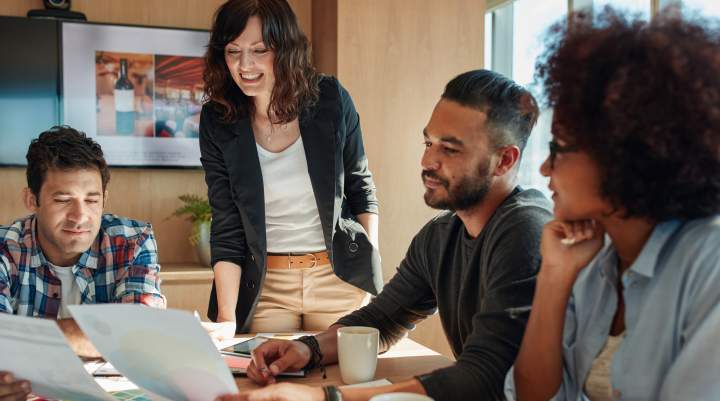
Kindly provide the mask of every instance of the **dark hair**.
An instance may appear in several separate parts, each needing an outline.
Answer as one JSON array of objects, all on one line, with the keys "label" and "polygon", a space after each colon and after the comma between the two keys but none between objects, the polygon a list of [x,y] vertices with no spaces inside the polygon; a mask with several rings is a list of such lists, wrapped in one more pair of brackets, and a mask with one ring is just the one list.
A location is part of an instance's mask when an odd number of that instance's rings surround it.
[{"label": "dark hair", "polygon": [[641,217],[659,221],[675,218],[688,219],[712,215],[720,211],[720,35],[718,29],[710,29],[710,20],[684,19],[679,9],[666,9],[649,23],[623,14],[608,7],[595,19],[580,12],[551,28],[548,49],[538,63],[537,76],[544,85],[549,106],[554,107],[554,133],[585,152],[599,164],[601,178],[601,194],[615,208],[624,210],[627,217]]},{"label": "dark hair", "polygon": [[487,125],[491,134],[493,143],[496,148],[512,144],[517,145],[522,152],[526,144],[531,131],[537,120],[539,112],[536,100],[526,89],[500,74],[487,70],[472,70],[464,73],[456,77],[446,85],[442,98],[456,102],[464,106],[480,110],[487,114]]},{"label": "dark hair", "polygon": [[225,46],[239,36],[244,30],[250,17],[257,16],[262,21],[263,43],[275,52],[274,65],[275,84],[272,92],[268,112],[272,112],[276,123],[287,123],[298,117],[301,110],[315,104],[319,97],[319,84],[320,76],[312,65],[309,43],[306,37],[300,29],[295,15],[286,0],[229,0],[216,11],[210,41],[205,56],[205,69],[203,75],[207,99],[215,103],[215,107],[222,115],[224,121],[232,121],[242,116],[252,116],[254,112],[254,104],[234,82],[225,62]]},{"label": "dark hair", "polygon": [[36,198],[39,205],[40,191],[46,177],[47,171],[51,169],[65,170],[84,169],[96,169],[101,173],[102,187],[104,192],[110,179],[110,173],[100,145],[83,133],[68,126],[55,126],[41,134],[31,142],[26,157],[28,162],[26,172],[28,186]]}]

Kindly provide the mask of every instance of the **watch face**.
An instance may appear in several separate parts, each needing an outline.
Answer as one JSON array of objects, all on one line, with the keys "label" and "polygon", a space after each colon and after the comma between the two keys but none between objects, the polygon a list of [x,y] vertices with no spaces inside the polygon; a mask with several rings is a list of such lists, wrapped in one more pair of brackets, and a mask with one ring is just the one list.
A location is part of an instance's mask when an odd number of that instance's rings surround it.
[{"label": "watch face", "polygon": [[44,5],[46,9],[51,9],[70,10],[71,0],[43,0]]}]

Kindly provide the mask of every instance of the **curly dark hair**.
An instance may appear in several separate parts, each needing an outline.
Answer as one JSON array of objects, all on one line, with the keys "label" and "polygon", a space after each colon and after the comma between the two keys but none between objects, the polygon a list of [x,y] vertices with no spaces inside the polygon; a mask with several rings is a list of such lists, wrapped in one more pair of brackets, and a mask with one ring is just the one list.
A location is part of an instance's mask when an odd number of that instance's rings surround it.
[{"label": "curly dark hair", "polygon": [[572,14],[569,19],[553,26],[548,37],[548,51],[538,60],[536,78],[543,84],[548,105],[554,108],[554,134],[580,148],[599,164],[601,178],[601,194],[617,210],[624,210],[626,217],[637,217],[660,221],[676,218],[689,219],[712,215],[720,211],[720,32],[716,21],[686,16],[677,8],[667,8],[649,23],[607,7],[595,18],[583,13]]},{"label": "curly dark hair", "polygon": [[110,179],[110,172],[99,144],[92,139],[87,137],[84,133],[68,126],[55,126],[40,134],[38,138],[32,140],[26,156],[27,162],[26,174],[28,186],[34,195],[39,206],[40,191],[49,169],[63,170],[86,169],[97,169],[101,175],[102,187],[104,192]]},{"label": "curly dark hair", "polygon": [[264,44],[275,52],[274,67],[275,85],[272,91],[268,113],[273,116],[275,123],[287,123],[297,118],[302,110],[315,104],[319,97],[319,88],[320,74],[314,69],[308,40],[298,25],[296,17],[286,0],[229,0],[216,11],[210,40],[205,56],[205,69],[203,75],[206,96],[214,105],[225,121],[233,121],[242,116],[252,116],[254,112],[254,104],[233,81],[225,61],[225,46],[243,32],[249,18],[256,16],[262,21],[262,33]]}]

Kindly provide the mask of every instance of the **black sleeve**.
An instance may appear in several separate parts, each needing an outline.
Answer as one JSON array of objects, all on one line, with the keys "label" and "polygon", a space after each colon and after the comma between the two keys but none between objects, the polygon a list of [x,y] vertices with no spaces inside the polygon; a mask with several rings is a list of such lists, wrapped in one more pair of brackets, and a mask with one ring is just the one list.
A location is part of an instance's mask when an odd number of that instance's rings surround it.
[{"label": "black sleeve", "polygon": [[378,201],[376,197],[376,188],[368,165],[368,161],[365,153],[360,125],[359,117],[349,93],[338,82],[342,111],[341,123],[345,133],[345,139],[343,155],[345,175],[344,190],[350,210],[354,216],[363,213],[378,213]]},{"label": "black sleeve", "polygon": [[381,293],[366,306],[340,319],[337,323],[347,326],[367,326],[377,328],[380,333],[381,349],[385,350],[401,339],[419,321],[436,312],[437,308],[436,298],[430,283],[430,275],[427,267],[425,230],[422,230],[413,240],[395,275],[384,287]]},{"label": "black sleeve", "polygon": [[526,207],[500,222],[483,252],[489,258],[478,291],[484,294],[478,309],[472,317],[472,331],[464,343],[462,351],[454,365],[418,377],[429,396],[438,401],[469,399],[498,400],[504,399],[503,385],[506,374],[514,362],[523,336],[534,292],[536,274],[540,264],[539,250],[542,227],[551,217],[549,211],[538,207]]},{"label": "black sleeve", "polygon": [[228,261],[243,266],[246,245],[244,229],[239,212],[232,198],[232,191],[221,148],[222,144],[217,142],[213,134],[215,119],[210,109],[210,104],[206,104],[203,108],[201,114],[199,132],[199,142],[201,154],[200,160],[205,172],[205,179],[208,189],[208,197],[212,212],[211,235],[211,265],[213,266],[220,261]]}]

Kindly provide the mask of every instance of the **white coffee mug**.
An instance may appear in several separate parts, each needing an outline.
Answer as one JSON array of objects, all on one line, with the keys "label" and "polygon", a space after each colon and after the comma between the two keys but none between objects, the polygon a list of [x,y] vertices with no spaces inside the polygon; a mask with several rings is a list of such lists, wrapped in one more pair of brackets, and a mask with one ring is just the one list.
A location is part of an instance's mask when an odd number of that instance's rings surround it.
[{"label": "white coffee mug", "polygon": [[384,394],[378,395],[372,397],[369,401],[433,401],[433,399],[427,396],[414,393],[388,393]]},{"label": "white coffee mug", "polygon": [[379,342],[379,331],[371,327],[350,326],[341,328],[337,330],[338,352],[338,358],[342,381],[347,384],[352,384],[370,381],[374,378],[377,362],[377,358]]}]

